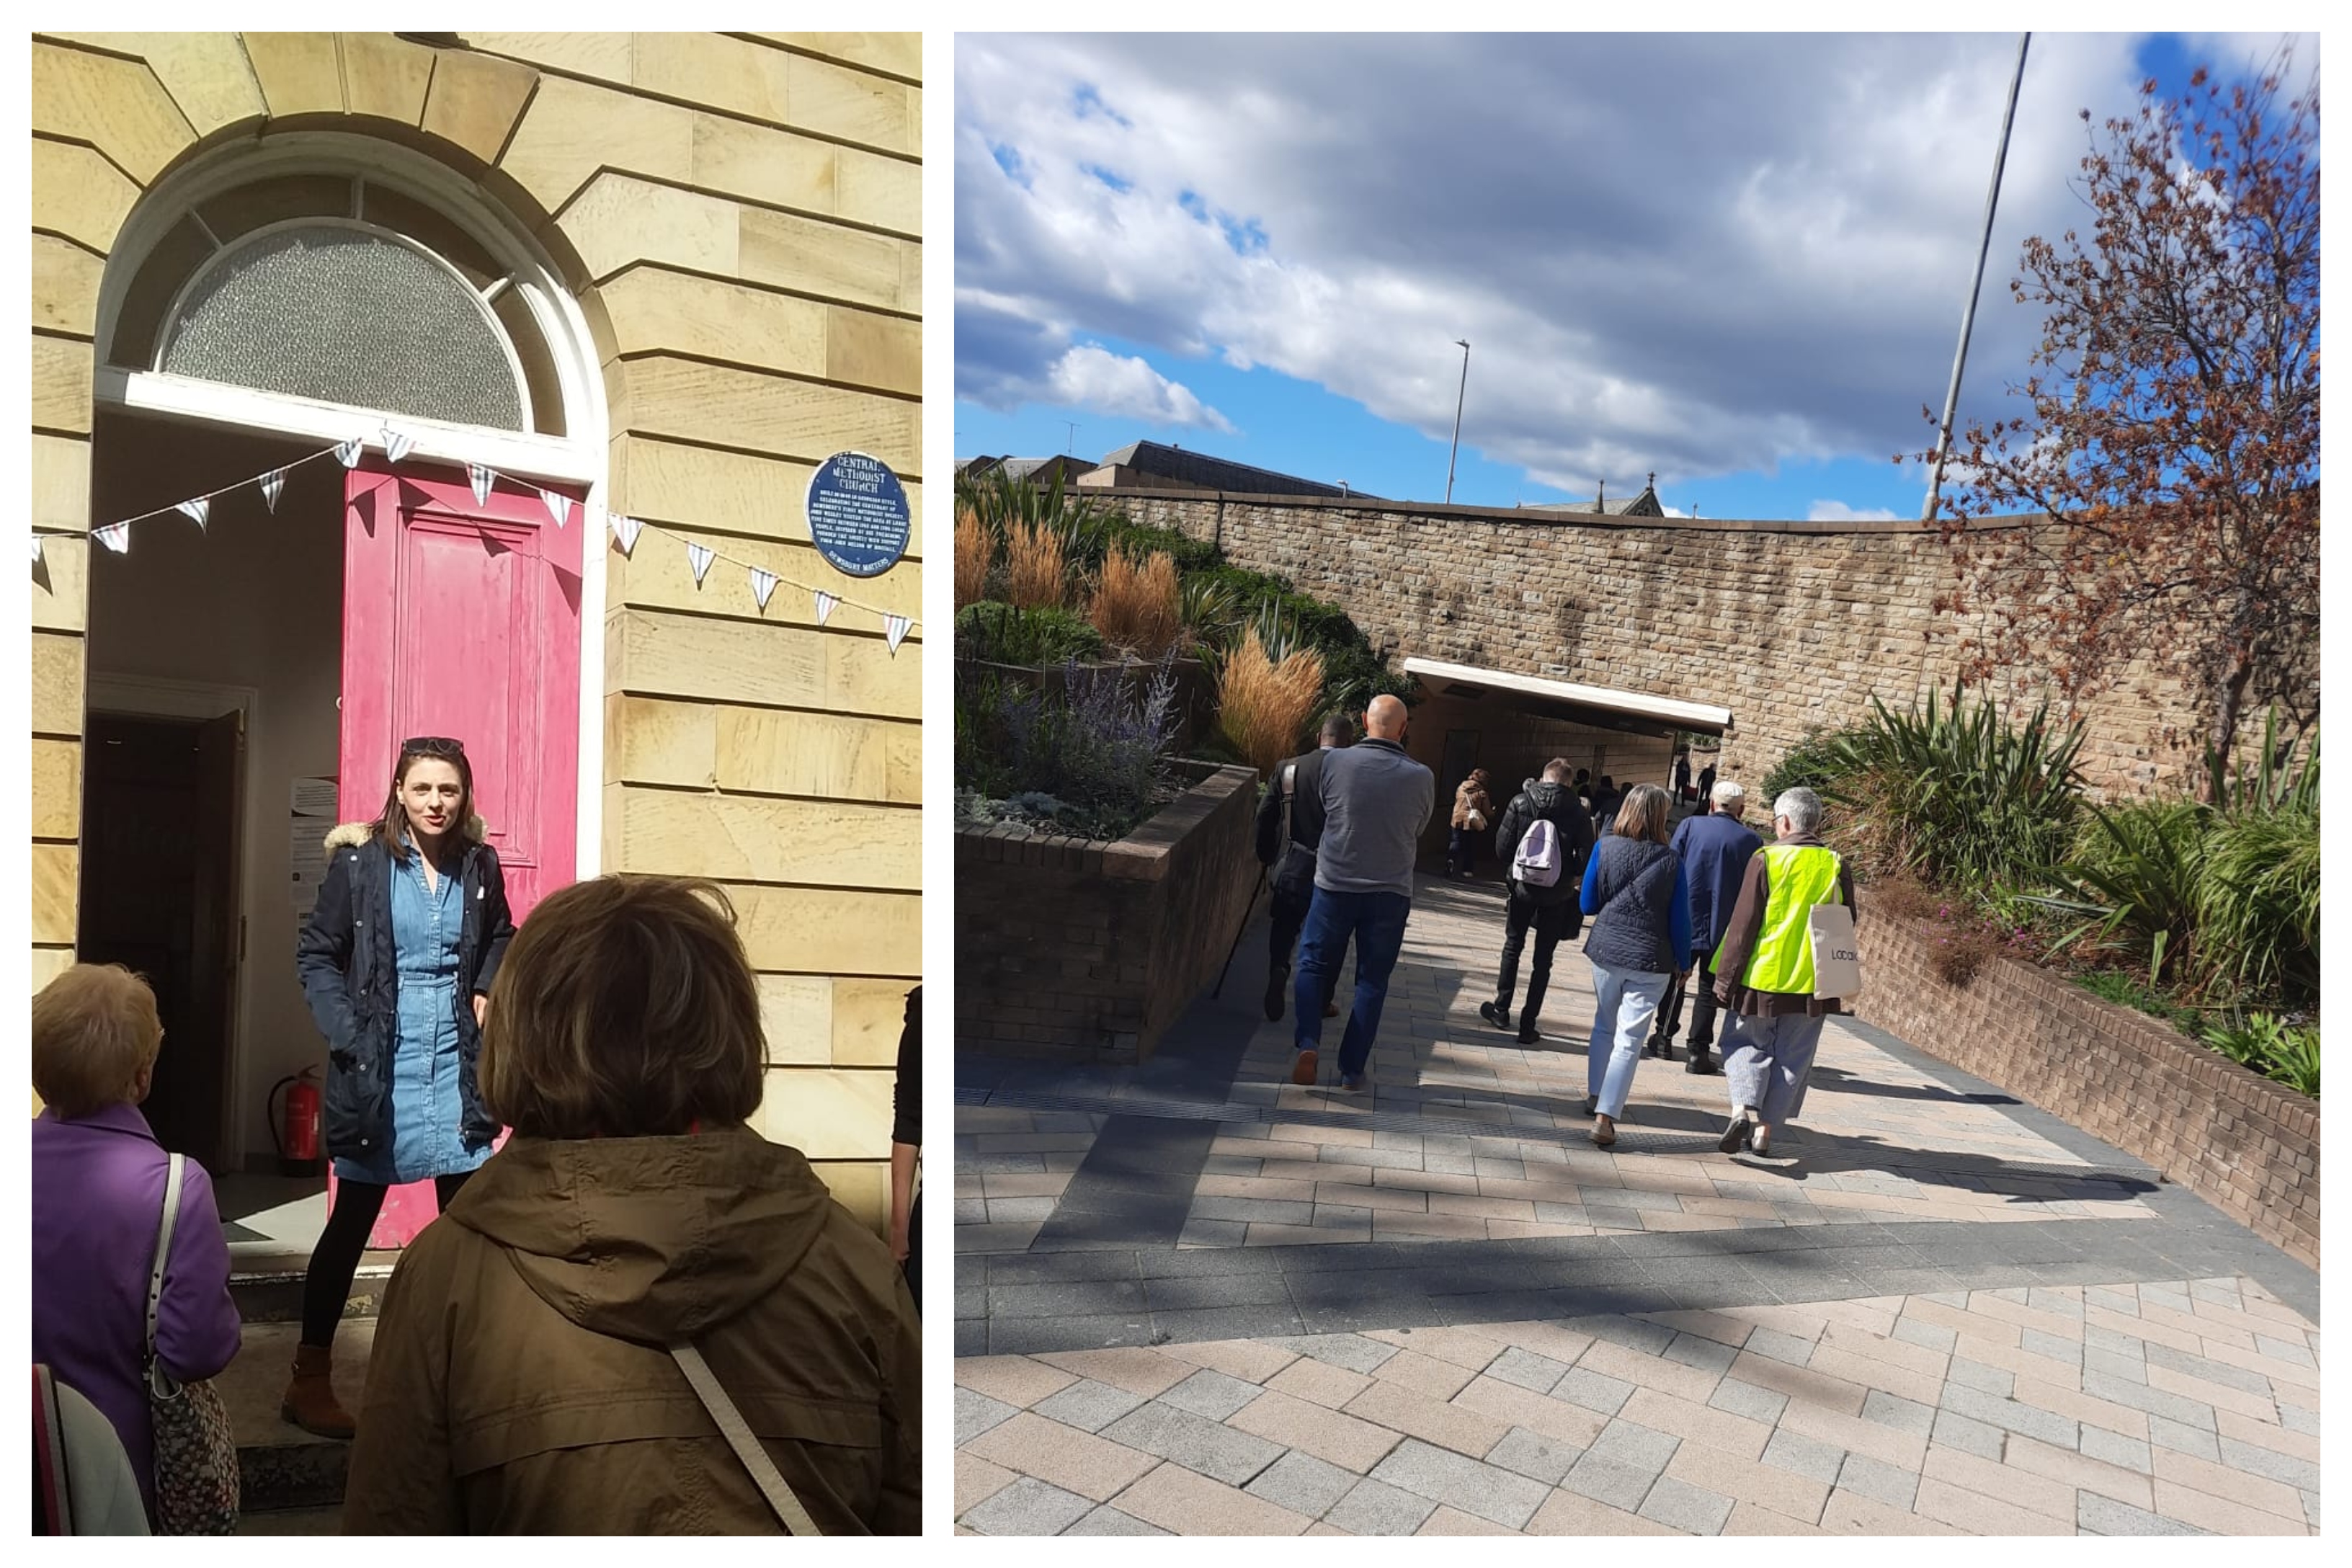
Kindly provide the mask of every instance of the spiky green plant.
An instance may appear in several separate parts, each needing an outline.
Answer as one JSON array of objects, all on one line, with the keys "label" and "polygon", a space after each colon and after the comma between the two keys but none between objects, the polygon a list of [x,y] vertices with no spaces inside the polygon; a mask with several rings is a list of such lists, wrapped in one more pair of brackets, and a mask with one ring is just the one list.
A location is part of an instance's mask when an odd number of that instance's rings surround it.
[{"label": "spiky green plant", "polygon": [[2300,742],[2296,737],[2281,737],[2279,708],[2273,703],[2266,713],[2261,752],[2251,767],[2242,761],[2232,769],[2223,755],[2208,744],[2205,756],[2211,802],[2226,812],[2298,810],[2317,811],[2320,773],[2319,730],[2315,723],[2309,731],[2309,751],[2299,757]]},{"label": "spiky green plant", "polygon": [[2067,947],[2087,936],[2107,943],[2125,938],[2140,943],[2153,981],[2199,978],[2199,913],[2201,884],[2205,876],[2210,809],[2193,801],[2136,802],[2114,808],[2095,810],[2072,858],[2056,872],[2061,885],[2100,910],[2061,941]]},{"label": "spiky green plant", "polygon": [[1936,885],[1977,888],[2039,875],[2063,857],[2079,821],[2084,792],[2076,761],[2084,737],[2081,721],[2062,726],[2044,705],[2014,723],[1988,698],[1970,702],[1957,684],[1948,708],[1934,692],[1908,711],[1897,713],[1874,697],[1870,715],[1859,724],[1824,738],[1817,765],[1827,777],[1819,793],[1848,810],[1845,831],[1876,869],[1901,869]]}]

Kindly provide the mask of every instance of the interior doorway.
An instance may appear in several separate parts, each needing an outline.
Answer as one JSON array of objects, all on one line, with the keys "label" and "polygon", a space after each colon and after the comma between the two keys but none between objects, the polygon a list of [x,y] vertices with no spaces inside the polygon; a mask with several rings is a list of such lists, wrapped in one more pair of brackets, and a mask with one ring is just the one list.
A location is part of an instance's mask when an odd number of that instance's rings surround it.
[{"label": "interior doorway", "polygon": [[146,977],[154,991],[169,1048],[160,1054],[145,1112],[163,1146],[190,1154],[217,1178],[242,1167],[232,1114],[242,916],[237,867],[245,714],[233,710],[207,721],[95,711],[88,719],[78,952],[84,963],[121,964]]},{"label": "interior doorway", "polygon": [[[299,908],[298,850],[317,856],[332,822],[292,816],[293,784],[333,777],[338,768],[344,581],[341,470],[314,462],[291,469],[273,509],[251,488],[217,498],[202,527],[173,510],[133,525],[124,552],[92,550],[88,626],[89,689],[80,955],[110,962],[96,943],[173,932],[152,960],[119,959],[163,989],[202,985],[204,1022],[166,1020],[167,1035],[145,1114],[165,1143],[196,1156],[217,1176],[277,1166],[266,1102],[270,1084],[318,1058],[318,1037],[292,969]],[[100,413],[93,446],[93,510],[99,520],[136,517],[299,459],[307,448],[280,437],[193,426],[110,410]],[[236,784],[224,796],[214,755],[237,736]],[[171,978],[169,941],[205,972]],[[209,725],[218,726],[219,745],[189,751]],[[209,862],[199,881],[191,856]]]}]

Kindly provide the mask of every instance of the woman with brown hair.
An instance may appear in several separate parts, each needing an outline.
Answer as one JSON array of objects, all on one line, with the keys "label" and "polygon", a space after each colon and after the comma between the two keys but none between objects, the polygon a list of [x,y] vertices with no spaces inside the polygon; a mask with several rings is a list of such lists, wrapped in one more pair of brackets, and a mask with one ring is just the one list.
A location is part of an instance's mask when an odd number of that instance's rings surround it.
[{"label": "woman with brown hair", "polygon": [[460,742],[425,736],[403,742],[384,808],[377,821],[340,826],[325,840],[330,863],[310,919],[297,941],[297,968],[313,1016],[330,1048],[322,1127],[339,1186],[305,1279],[302,1332],[281,1416],[317,1435],[348,1439],[354,1426],[331,1387],[331,1344],[362,1254],[390,1186],[432,1179],[443,1210],[488,1154],[500,1128],[476,1089],[486,1000],[514,931],[499,862],[475,812],[474,775]]},{"label": "woman with brown hair", "polygon": [[383,1302],[343,1513],[346,1533],[919,1533],[919,1356],[916,1309],[886,1243],[838,1205],[802,1155],[747,1125],[761,1106],[764,1050],[757,988],[723,894],[712,884],[663,878],[602,878],[543,900],[512,945],[489,1016],[479,1070],[484,1100],[513,1134],[448,1211],[404,1252]]},{"label": "woman with brown hair", "polygon": [[1627,792],[1609,835],[1602,837],[1587,863],[1580,906],[1592,923],[1586,945],[1598,1005],[1588,1052],[1588,1094],[1583,1111],[1597,1118],[1591,1142],[1604,1147],[1613,1144],[1648,1032],[1665,991],[1680,977],[1692,947],[1688,884],[1679,857],[1669,847],[1670,798],[1664,788],[1643,784]]}]

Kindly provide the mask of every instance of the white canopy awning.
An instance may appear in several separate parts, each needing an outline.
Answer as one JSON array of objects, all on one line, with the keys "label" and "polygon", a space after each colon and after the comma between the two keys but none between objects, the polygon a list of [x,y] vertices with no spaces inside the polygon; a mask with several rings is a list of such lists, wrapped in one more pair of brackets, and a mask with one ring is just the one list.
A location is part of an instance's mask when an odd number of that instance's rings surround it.
[{"label": "white canopy awning", "polygon": [[1596,687],[1409,656],[1402,662],[1402,670],[1433,688],[1453,685],[1477,687],[1639,719],[1693,731],[1721,733],[1732,725],[1732,711],[1724,708],[1679,699]]}]

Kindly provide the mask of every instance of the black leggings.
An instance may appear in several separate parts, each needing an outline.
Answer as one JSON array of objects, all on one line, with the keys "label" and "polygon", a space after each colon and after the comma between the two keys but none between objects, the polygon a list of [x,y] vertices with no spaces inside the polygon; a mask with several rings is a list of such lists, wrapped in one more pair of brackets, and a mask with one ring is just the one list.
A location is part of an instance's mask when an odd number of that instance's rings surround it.
[{"label": "black leggings", "polygon": [[[311,1256],[304,1285],[302,1343],[320,1347],[330,1346],[349,1299],[356,1269],[389,1188],[375,1184],[341,1179],[326,1226]],[[444,1213],[473,1172],[434,1177],[437,1203]]]}]

